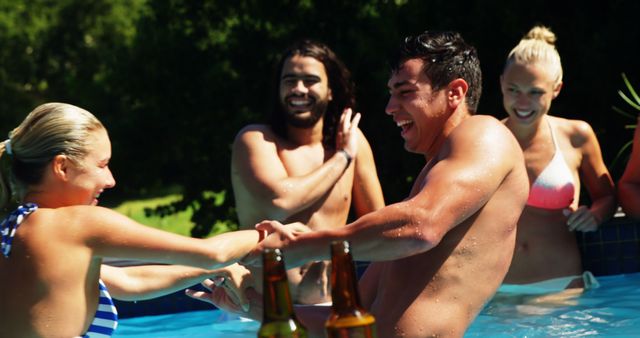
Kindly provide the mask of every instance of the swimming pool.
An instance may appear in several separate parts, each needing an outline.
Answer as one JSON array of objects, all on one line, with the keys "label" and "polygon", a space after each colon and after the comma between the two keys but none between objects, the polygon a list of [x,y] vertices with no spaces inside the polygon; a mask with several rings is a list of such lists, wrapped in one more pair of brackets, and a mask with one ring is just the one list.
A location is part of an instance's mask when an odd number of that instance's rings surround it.
[{"label": "swimming pool", "polygon": [[586,292],[576,297],[545,302],[541,301],[533,302],[512,302],[494,301],[490,302],[472,324],[465,337],[551,337],[555,336],[574,337],[594,336],[599,337],[632,337],[640,335],[640,273],[622,275],[598,276],[601,287]]},{"label": "swimming pool", "polygon": [[[551,337],[555,336],[572,337],[594,336],[601,337],[628,337],[640,335],[640,273],[598,277],[600,288],[587,291],[582,295],[553,302],[520,298],[517,302],[496,300],[489,303],[470,327],[465,337]],[[259,326],[259,322],[243,320],[235,316],[230,316],[217,310],[187,312],[164,315],[127,318],[121,321],[114,337],[130,338],[155,337],[161,338],[210,337],[240,338],[255,337]]]}]

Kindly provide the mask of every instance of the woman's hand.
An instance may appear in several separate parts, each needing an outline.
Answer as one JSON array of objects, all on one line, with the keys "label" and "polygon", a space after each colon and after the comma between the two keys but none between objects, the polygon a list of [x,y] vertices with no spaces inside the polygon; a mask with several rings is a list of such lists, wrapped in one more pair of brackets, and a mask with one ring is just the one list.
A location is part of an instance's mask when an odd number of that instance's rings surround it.
[{"label": "woman's hand", "polygon": [[231,312],[248,312],[250,309],[250,302],[246,296],[246,290],[255,287],[253,278],[249,270],[238,264],[233,264],[224,268],[217,270],[216,276],[206,280],[200,284],[210,292],[192,290],[188,289],[185,291],[187,295],[195,299],[211,303],[215,305],[222,304]]},{"label": "woman's hand", "polygon": [[574,211],[568,208],[563,210],[563,214],[568,217],[567,220],[567,225],[570,231],[577,231],[588,232],[597,230],[599,223],[595,216],[591,212],[585,205],[579,207]]},{"label": "woman's hand", "polygon": [[262,300],[262,295],[252,288],[246,289],[246,294],[250,304],[249,311],[244,311],[235,303],[233,301],[225,288],[216,286],[214,280],[208,279],[202,282],[202,284],[209,291],[197,291],[188,289],[185,291],[186,295],[192,298],[209,303],[224,311],[236,314],[241,316],[250,318],[256,320],[261,320],[263,311]]},{"label": "woman's hand", "polygon": [[270,233],[267,237],[256,246],[254,250],[247,255],[241,260],[241,264],[251,266],[260,267],[262,264],[261,255],[263,250],[267,248],[278,248],[280,249],[285,248],[290,241],[295,239],[298,235],[311,231],[312,230],[300,222],[296,222],[284,225],[277,221],[265,220],[255,225],[255,228],[260,231],[265,230]]}]

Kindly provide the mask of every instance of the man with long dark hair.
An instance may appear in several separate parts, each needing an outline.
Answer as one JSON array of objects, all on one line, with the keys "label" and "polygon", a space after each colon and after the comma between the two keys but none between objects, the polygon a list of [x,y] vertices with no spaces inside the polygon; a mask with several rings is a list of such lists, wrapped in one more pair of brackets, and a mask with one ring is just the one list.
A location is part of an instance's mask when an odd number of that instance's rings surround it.
[{"label": "man with long dark hair", "polygon": [[[357,217],[385,206],[370,145],[357,127],[361,114],[353,114],[355,102],[354,87],[348,69],[325,44],[309,40],[302,40],[295,43],[284,52],[277,66],[277,85],[272,97],[274,101],[269,124],[253,124],[241,129],[234,142],[232,152],[232,181],[241,228],[253,228],[256,223],[266,219],[272,219],[287,223],[300,221],[313,229],[337,228],[345,225],[352,203]],[[326,262],[314,262],[289,271],[289,279],[293,285],[292,292],[297,302],[308,304],[330,301]]]}]

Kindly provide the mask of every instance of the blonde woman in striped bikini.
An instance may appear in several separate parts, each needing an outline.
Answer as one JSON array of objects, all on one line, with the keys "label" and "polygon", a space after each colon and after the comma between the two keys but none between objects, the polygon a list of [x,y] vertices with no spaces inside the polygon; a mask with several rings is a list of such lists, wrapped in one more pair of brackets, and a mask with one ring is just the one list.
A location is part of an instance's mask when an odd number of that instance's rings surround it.
[{"label": "blonde woman in striped bikini", "polygon": [[[36,107],[0,146],[0,208],[11,211],[0,224],[2,256],[0,262],[0,337],[109,337],[117,326],[117,313],[110,297],[126,299],[145,299],[172,292],[194,284],[204,279],[224,276],[227,272],[214,270],[236,262],[254,248],[265,235],[255,229],[224,234],[206,239],[189,238],[146,227],[108,209],[97,206],[100,193],[116,184],[109,168],[111,147],[106,128],[88,111],[68,104],[50,103]],[[181,264],[120,268],[101,265],[104,257],[139,259],[157,263]],[[292,229],[279,228],[271,237],[294,236]],[[21,206],[8,208],[11,202],[16,202]]]}]

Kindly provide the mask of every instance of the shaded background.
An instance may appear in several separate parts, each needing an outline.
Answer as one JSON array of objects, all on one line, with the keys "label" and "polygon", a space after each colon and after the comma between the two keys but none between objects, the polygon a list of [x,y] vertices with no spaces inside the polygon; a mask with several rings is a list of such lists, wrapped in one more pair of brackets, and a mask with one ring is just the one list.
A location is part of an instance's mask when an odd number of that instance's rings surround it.
[{"label": "shaded background", "polygon": [[[632,131],[624,126],[637,122],[613,111],[612,105],[634,113],[620,98],[616,91],[625,87],[620,74],[624,71],[635,86],[640,87],[638,14],[640,1],[470,1],[462,3],[442,0],[425,1],[245,0],[228,1],[148,0],[94,0],[24,1],[0,0],[0,135],[5,135],[37,105],[49,101],[68,102],[88,109],[101,119],[110,131],[114,150],[111,165],[119,184],[103,196],[112,203],[129,198],[139,198],[165,193],[169,188],[180,187],[184,200],[158,209],[162,213],[194,208],[194,237],[206,234],[215,220],[235,218],[229,174],[230,146],[236,133],[244,124],[263,121],[273,80],[272,67],[280,51],[296,38],[309,37],[323,41],[333,48],[352,71],[357,85],[358,110],[364,114],[361,126],[372,145],[387,203],[403,199],[424,161],[422,157],[404,152],[398,129],[384,111],[387,95],[386,83],[389,73],[384,56],[406,35],[429,29],[457,30],[478,49],[484,77],[479,113],[505,118],[499,90],[499,78],[507,53],[534,24],[548,25],[555,33],[564,68],[564,88],[550,109],[553,115],[587,120],[600,138],[604,158],[615,179],[620,176],[624,163],[611,164],[618,151],[632,138]],[[226,192],[226,199],[222,199],[212,192]]]}]

